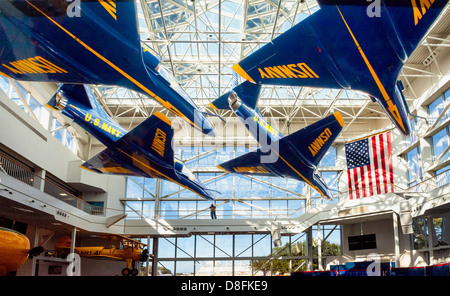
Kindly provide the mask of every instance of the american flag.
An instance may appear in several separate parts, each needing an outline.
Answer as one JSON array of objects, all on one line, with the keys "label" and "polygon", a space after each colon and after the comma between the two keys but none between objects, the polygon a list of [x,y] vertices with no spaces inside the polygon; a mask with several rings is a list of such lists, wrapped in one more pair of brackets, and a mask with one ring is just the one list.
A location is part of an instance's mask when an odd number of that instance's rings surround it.
[{"label": "american flag", "polygon": [[386,132],[346,144],[345,147],[347,162],[348,183],[350,199],[357,199],[379,194],[384,194],[389,192],[393,192],[393,168],[391,152],[391,132]]}]

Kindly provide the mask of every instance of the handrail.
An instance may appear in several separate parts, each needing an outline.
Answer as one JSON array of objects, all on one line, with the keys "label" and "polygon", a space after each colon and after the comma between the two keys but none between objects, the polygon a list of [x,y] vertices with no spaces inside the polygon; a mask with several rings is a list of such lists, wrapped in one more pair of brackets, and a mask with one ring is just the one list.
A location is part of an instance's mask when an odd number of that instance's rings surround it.
[{"label": "handrail", "polygon": [[105,215],[104,207],[92,205],[74,195],[52,181],[41,177],[19,163],[0,153],[0,171],[30,186],[41,189],[41,184],[43,184],[43,192],[48,194],[85,212],[94,215]]}]

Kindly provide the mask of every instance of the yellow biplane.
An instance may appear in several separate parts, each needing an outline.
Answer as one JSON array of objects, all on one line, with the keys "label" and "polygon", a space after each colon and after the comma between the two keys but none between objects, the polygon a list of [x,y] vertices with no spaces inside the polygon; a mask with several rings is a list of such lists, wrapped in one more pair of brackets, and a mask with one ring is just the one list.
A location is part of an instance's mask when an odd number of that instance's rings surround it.
[{"label": "yellow biplane", "polygon": [[[145,244],[133,239],[120,235],[113,234],[115,235],[104,234],[95,236],[107,240],[103,246],[79,247],[75,247],[74,251],[82,257],[102,258],[126,261],[127,265],[122,271],[122,275],[126,276],[130,275],[135,276],[138,274],[138,270],[134,264],[138,261],[143,262],[147,260],[149,255]],[[69,254],[71,246],[71,238],[68,236],[60,237],[55,244],[55,251],[59,254],[65,255]]]}]

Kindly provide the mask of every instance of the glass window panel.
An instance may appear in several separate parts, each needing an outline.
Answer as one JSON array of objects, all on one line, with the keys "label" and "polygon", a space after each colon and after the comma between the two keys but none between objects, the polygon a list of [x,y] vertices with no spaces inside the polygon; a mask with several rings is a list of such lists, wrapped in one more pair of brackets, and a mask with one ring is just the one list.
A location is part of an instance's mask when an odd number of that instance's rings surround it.
[{"label": "glass window panel", "polygon": [[62,142],[64,133],[66,131],[63,129],[59,129],[63,126],[54,118],[53,119],[53,130],[58,129],[54,134],[55,138]]},{"label": "glass window panel", "polygon": [[336,164],[336,149],[332,147],[331,147],[327,153],[323,158],[320,163],[319,166],[326,167],[334,167]]},{"label": "glass window panel", "polygon": [[[285,198],[287,196],[287,192],[284,190],[271,186],[270,188],[271,196],[271,197],[276,198]],[[286,187],[286,185],[282,186],[279,187]]]},{"label": "glass window panel", "polygon": [[252,181],[251,179],[247,177],[242,175],[236,174],[235,177],[235,197],[245,197],[247,198],[251,196],[251,189]]},{"label": "glass window panel", "polygon": [[[194,258],[195,252],[194,254],[195,240],[195,236],[190,236],[192,237],[181,237],[177,238],[177,244],[176,257],[179,258]],[[177,268],[177,272],[179,272],[178,270]]]},{"label": "glass window panel", "polygon": [[[449,145],[448,135],[447,132],[447,128],[445,128],[439,132],[432,137],[434,159],[437,159]],[[442,159],[448,159],[449,155],[448,151],[443,157]]]},{"label": "glass window panel", "polygon": [[10,87],[10,85],[9,80],[5,77],[1,76],[0,79],[0,89],[4,91],[3,92],[7,95],[8,95]]},{"label": "glass window panel", "polygon": [[178,213],[180,218],[187,216],[190,216],[185,218],[187,218],[191,219],[196,218],[196,214],[195,216],[196,210],[196,206],[197,202],[195,201],[180,201],[179,204],[179,213]]},{"label": "glass window panel", "polygon": [[253,250],[253,256],[257,257],[258,256],[267,256],[271,254],[271,246],[272,242],[271,239],[271,235],[267,234],[254,234],[253,241],[254,241]]},{"label": "glass window panel", "polygon": [[234,189],[233,180],[233,174],[228,174],[216,180],[216,190],[217,190],[221,193],[220,196],[222,198],[232,198],[233,196],[233,187]]},{"label": "glass window panel", "polygon": [[321,175],[325,182],[328,186],[332,194],[337,194],[338,190],[338,173],[336,172],[321,172]]},{"label": "glass window panel", "polygon": [[234,261],[234,276],[251,276],[252,274],[252,270],[251,261],[247,260],[238,260]]},{"label": "glass window panel", "polygon": [[216,151],[211,151],[215,148],[213,147],[201,147],[199,153],[202,154],[208,151],[210,151],[210,152],[205,154],[205,155],[199,157],[198,164],[199,167],[214,167],[217,165],[216,160]]},{"label": "glass window panel", "polygon": [[145,218],[153,219],[156,216],[154,215],[155,209],[155,202],[153,201],[143,201],[142,216]]},{"label": "glass window panel", "polygon": [[233,268],[233,261],[228,260],[218,261],[214,261],[214,276],[232,276]]},{"label": "glass window panel", "polygon": [[180,197],[180,193],[179,192],[182,188],[177,184],[171,181],[163,180],[162,179],[161,186],[161,196],[164,197],[176,198]]},{"label": "glass window panel", "polygon": [[250,203],[255,207],[252,207],[252,218],[260,218],[269,217],[270,215],[270,213],[263,210],[269,210],[270,208],[270,201],[268,200],[254,200]]},{"label": "glass window panel", "polygon": [[297,217],[301,215],[305,212],[305,200],[288,200],[288,216],[292,218]]},{"label": "glass window panel", "polygon": [[198,265],[197,263],[195,275],[198,276],[213,276],[214,274],[214,261],[209,261],[201,261],[200,262]]},{"label": "glass window panel", "polygon": [[67,131],[66,132],[66,143],[64,143],[66,147],[67,147],[73,152],[77,151],[76,150],[75,144],[75,140],[71,133]]},{"label": "glass window panel", "polygon": [[[209,189],[214,190],[216,190],[216,180],[208,181],[212,179],[217,175],[214,173],[199,173],[198,176],[199,180]],[[215,192],[212,193],[215,195]]]},{"label": "glass window panel", "polygon": [[127,198],[142,198],[143,196],[143,187],[142,189],[143,182],[143,178],[139,177],[127,177],[126,197]]},{"label": "glass window panel", "polygon": [[450,183],[450,165],[447,166],[437,171],[436,172],[437,178],[437,182],[438,186],[442,186],[447,184]]},{"label": "glass window panel", "polygon": [[175,266],[175,262],[173,261],[158,261],[158,269],[157,267],[158,272],[158,276],[163,276],[174,275]]},{"label": "glass window panel", "polygon": [[158,257],[161,258],[175,258],[175,238],[160,238],[158,244]]},{"label": "glass window panel", "polygon": [[[265,184],[258,180],[254,179],[252,179],[252,197],[270,197],[270,186]],[[262,177],[257,178],[263,180],[263,177]]]},{"label": "glass window panel", "polygon": [[196,257],[199,258],[213,257],[214,253],[214,235],[197,235],[196,240]]},{"label": "glass window panel", "polygon": [[409,182],[412,182],[421,178],[421,172],[420,167],[419,154],[417,148],[415,148],[407,153],[406,156],[409,168],[408,171],[408,176]]},{"label": "glass window panel", "polygon": [[232,219],[233,217],[233,204],[232,202],[228,202],[224,204],[217,208],[216,209],[217,213],[217,217],[220,219]]},{"label": "glass window panel", "polygon": [[182,159],[189,168],[196,168],[198,165],[198,158],[195,156],[198,156],[199,152],[199,147],[194,147],[182,147]]},{"label": "glass window panel", "polygon": [[237,218],[243,219],[246,218],[251,218],[252,214],[252,208],[248,205],[236,201],[234,205],[234,217]]},{"label": "glass window panel", "polygon": [[238,257],[248,257],[252,256],[252,235],[235,235],[235,256]]},{"label": "glass window panel", "polygon": [[[428,106],[429,110],[429,113],[431,124],[435,124],[434,123],[437,119],[443,110],[444,109],[443,96],[441,96]],[[443,117],[440,122],[444,121],[444,117]]]},{"label": "glass window panel", "polygon": [[163,219],[177,219],[178,217],[178,201],[162,201],[160,204],[160,218]]},{"label": "glass window panel", "polygon": [[127,219],[140,219],[142,218],[138,215],[142,213],[142,202],[140,201],[129,201],[126,203],[125,212],[127,215]]},{"label": "glass window panel", "polygon": [[[270,189],[270,196],[278,198],[287,196],[287,192],[284,190],[271,186]],[[287,179],[284,178],[272,177],[270,179],[271,184],[281,188],[286,188],[286,185]]]},{"label": "glass window panel", "polygon": [[235,157],[237,157],[247,153],[250,151],[250,148],[246,147],[236,147],[235,150]]},{"label": "glass window panel", "polygon": [[270,203],[270,208],[272,213],[279,215],[287,215],[287,200],[271,200]]},{"label": "glass window panel", "polygon": [[[203,211],[197,213],[197,218],[200,219],[211,219],[210,211],[209,208],[213,202],[206,200],[202,199],[197,201],[197,211]],[[217,206],[216,208],[216,214],[217,214],[221,211],[220,210]],[[216,216],[220,217],[219,216],[219,215]]]},{"label": "glass window panel", "polygon": [[156,197],[156,179],[152,178],[145,178],[144,181],[144,198],[154,198],[155,195]]},{"label": "glass window panel", "polygon": [[194,261],[177,261],[176,264],[176,274],[179,276],[190,276],[194,275]]},{"label": "glass window panel", "polygon": [[231,235],[216,235],[215,238],[215,247],[216,245],[215,252],[215,257],[232,257],[233,255],[232,251],[233,252],[232,248],[233,244],[233,236]]},{"label": "glass window panel", "polygon": [[226,146],[222,148],[217,150],[217,163],[219,164],[229,160],[233,159],[235,154],[235,148],[230,146]]},{"label": "glass window panel", "polygon": [[[298,194],[303,195],[305,194],[304,189],[305,191],[305,183],[294,179],[288,179],[287,182],[287,189],[288,189],[293,192]],[[287,196],[290,197],[297,197],[298,195],[291,193],[287,193]]]}]

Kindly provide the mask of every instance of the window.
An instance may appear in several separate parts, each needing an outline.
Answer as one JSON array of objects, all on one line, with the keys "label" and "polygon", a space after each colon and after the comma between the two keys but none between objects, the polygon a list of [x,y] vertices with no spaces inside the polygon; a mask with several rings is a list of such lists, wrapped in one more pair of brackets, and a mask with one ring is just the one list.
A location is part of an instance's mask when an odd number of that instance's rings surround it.
[{"label": "window", "polygon": [[448,148],[449,144],[449,127],[445,127],[445,128],[438,132],[438,133],[431,137],[433,152],[433,161],[435,161],[439,158],[440,158],[440,162],[449,158],[449,154],[448,150],[445,154],[443,154],[446,149]]},{"label": "window", "polygon": [[[450,90],[448,90],[445,94],[441,96],[430,104],[431,105],[428,105],[429,118],[430,124],[434,124],[443,111],[445,107],[450,101]],[[440,119],[439,123],[443,122],[449,116],[450,112],[448,109],[444,116]]]},{"label": "window", "polygon": [[437,175],[437,179],[436,181],[438,186],[443,186],[450,183],[450,165],[447,166],[435,172],[436,177]]},{"label": "window", "polygon": [[[218,199],[216,203],[222,204],[217,209],[217,215],[219,219],[249,219],[283,217],[298,217],[305,211],[305,196],[310,194],[314,197],[321,197],[313,189],[305,190],[310,187],[304,182],[292,179],[264,176],[254,176],[217,172],[210,172],[209,168],[250,151],[249,147],[224,147],[219,149],[212,147],[190,147],[179,147],[180,157],[189,167],[195,169],[202,166],[201,172],[197,172],[197,177],[205,186],[213,191],[213,195]],[[211,202],[199,197],[193,192],[170,181],[135,177],[127,177],[126,199],[144,199],[144,204],[138,206],[142,217],[155,217],[155,208],[159,209],[158,214],[160,218],[169,219],[210,219],[209,207]],[[338,191],[338,171],[325,171],[321,173],[333,193]],[[321,164],[329,168],[335,166],[336,158],[336,149],[331,149]],[[159,192],[159,198],[154,200]]]},{"label": "window", "polygon": [[422,177],[422,172],[420,156],[420,146],[419,146],[406,153],[405,158],[408,164],[408,187],[410,187],[420,182],[420,181]]}]

